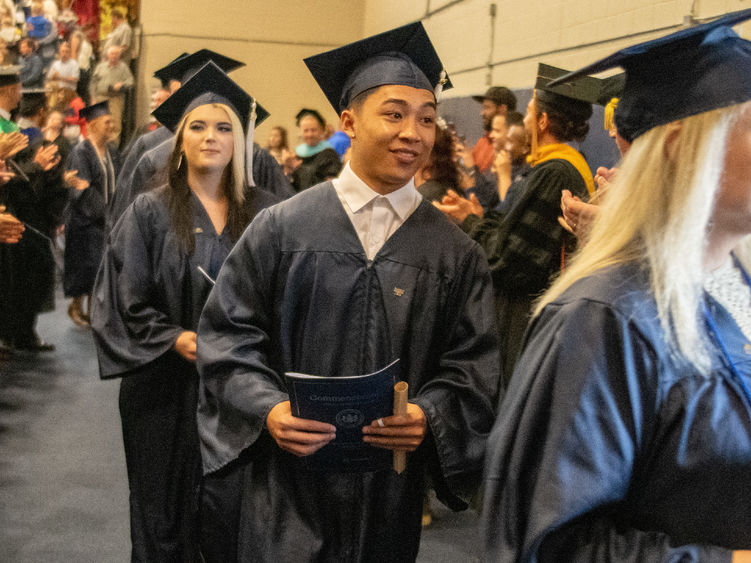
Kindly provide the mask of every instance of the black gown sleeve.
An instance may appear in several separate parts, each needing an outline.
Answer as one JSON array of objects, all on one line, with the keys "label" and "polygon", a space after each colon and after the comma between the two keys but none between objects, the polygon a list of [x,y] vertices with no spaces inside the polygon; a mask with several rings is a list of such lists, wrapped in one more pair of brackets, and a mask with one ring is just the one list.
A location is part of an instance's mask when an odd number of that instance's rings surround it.
[{"label": "black gown sleeve", "polygon": [[435,446],[429,449],[434,455],[429,464],[435,490],[440,500],[454,510],[465,509],[481,480],[487,438],[493,423],[495,408],[494,399],[498,396],[499,372],[498,342],[493,304],[493,290],[485,258],[478,246],[474,245],[472,251],[468,252],[460,269],[463,273],[452,285],[441,327],[446,336],[434,375],[418,391],[412,401],[424,411],[430,429],[428,443]]},{"label": "black gown sleeve", "polygon": [[[111,233],[99,269],[92,296],[92,326],[96,343],[101,377],[106,378],[124,375],[157,359],[172,349],[177,338],[185,329],[175,324],[157,302],[158,290],[155,285],[154,259],[153,255],[156,235],[164,228],[147,197],[141,197],[127,209]],[[161,256],[161,267],[175,269],[174,260],[167,252]]]},{"label": "black gown sleeve", "polygon": [[658,397],[657,377],[663,366],[649,341],[635,328],[628,318],[603,303],[582,301],[548,306],[533,323],[529,337],[488,442],[483,520],[486,558],[493,561],[628,562],[657,561],[701,562],[730,560],[730,550],[706,545],[680,545],[663,533],[638,529],[629,525],[625,500],[635,483],[656,425]]},{"label": "black gown sleeve", "polygon": [[510,292],[521,291],[528,294],[536,293],[547,287],[552,273],[559,269],[562,245],[566,242],[567,234],[557,221],[560,211],[561,190],[569,189],[578,194],[585,185],[578,173],[570,174],[568,163],[549,161],[532,170],[526,181],[519,199],[507,214],[489,212],[481,221],[472,215],[462,227],[485,249],[495,286]]},{"label": "black gown sleeve", "polygon": [[[210,419],[216,416],[233,418],[222,421],[226,427],[234,429],[233,435],[223,435],[232,451],[240,451],[255,442],[263,431],[267,414],[278,403],[289,399],[280,374],[271,366],[280,364],[278,352],[270,337],[274,330],[272,323],[274,300],[273,292],[275,273],[280,254],[271,213],[262,209],[227,257],[201,315],[198,328],[197,364],[201,378],[199,409]],[[214,460],[204,459],[204,466],[213,469]]]},{"label": "black gown sleeve", "polygon": [[89,221],[97,221],[104,218],[106,213],[106,204],[104,198],[95,184],[100,178],[96,173],[94,167],[100,164],[92,160],[97,158],[93,148],[82,145],[72,151],[67,168],[69,170],[76,170],[78,177],[89,182],[90,186],[83,190],[70,189],[70,204],[79,216]]}]

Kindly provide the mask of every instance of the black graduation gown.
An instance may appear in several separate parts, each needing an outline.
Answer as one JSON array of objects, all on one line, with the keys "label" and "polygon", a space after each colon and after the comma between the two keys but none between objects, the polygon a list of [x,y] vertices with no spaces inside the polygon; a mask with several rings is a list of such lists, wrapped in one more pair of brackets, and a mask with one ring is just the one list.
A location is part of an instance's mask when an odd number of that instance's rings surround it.
[{"label": "black graduation gown", "polygon": [[[181,248],[171,225],[164,186],[138,197],[110,234],[93,293],[92,324],[102,378],[122,377],[119,402],[130,489],[132,555],[133,561],[195,561],[196,490],[201,472],[195,416],[197,401],[197,374],[194,366],[172,350],[176,339],[185,330],[196,330],[200,313],[212,285],[198,270],[199,265],[214,279],[233,243],[227,230],[218,235],[200,201],[193,195],[195,251],[189,256]],[[263,207],[270,203],[271,196],[255,190],[250,206]]]},{"label": "black graduation gown", "polygon": [[504,382],[511,376],[529,320],[533,301],[546,290],[553,275],[560,271],[562,247],[573,243],[573,238],[559,225],[561,191],[566,189],[585,200],[588,189],[581,175],[572,164],[562,159],[554,159],[540,163],[531,169],[514,197],[515,201],[507,212],[489,212],[480,220],[473,215],[462,226],[487,254],[494,285],[497,320],[501,331],[501,344]]},{"label": "black graduation gown", "polygon": [[[78,171],[78,177],[89,181],[90,186],[84,190],[71,189],[68,211],[65,226],[66,244],[64,258],[64,291],[66,296],[73,297],[90,294],[92,289],[103,251],[105,234],[104,230],[107,205],[104,192],[106,179],[105,172],[91,142],[87,139],[77,144],[72,151],[66,169]],[[107,149],[113,165],[114,171],[113,183],[120,169],[119,153],[113,145],[108,145]]]},{"label": "black graduation gown", "polygon": [[29,181],[16,177],[0,188],[3,202],[12,214],[43,235],[27,229],[18,244],[4,245],[0,249],[0,267],[3,280],[0,284],[0,337],[9,344],[24,346],[34,346],[36,339],[34,327],[38,313],[54,307],[55,265],[50,241],[56,228],[62,221],[62,214],[69,195],[62,178],[63,168],[59,165],[46,172],[33,162],[34,155],[40,147],[50,143],[38,141],[17,155],[13,160],[27,176]]},{"label": "black graduation gown", "polygon": [[[575,284],[535,319],[488,444],[483,522],[487,561],[636,561],[730,562],[729,548],[751,548],[751,410],[740,388],[717,356],[710,374],[705,377],[667,350],[646,275],[632,264],[603,270]],[[751,386],[751,346],[726,311],[712,301],[715,320],[739,370]]]},{"label": "black graduation gown", "polygon": [[[205,307],[199,326],[198,364],[201,377],[198,417],[204,469],[207,475],[231,464],[246,450],[238,559],[246,561],[413,561],[419,546],[424,470],[430,468],[438,497],[455,509],[465,508],[481,470],[487,430],[492,423],[499,363],[489,274],[481,249],[425,200],[390,238],[372,261],[368,260],[330,181],[260,213],[230,254]],[[309,472],[299,459],[278,448],[265,429],[265,417],[274,405],[289,398],[281,375],[288,370],[332,376],[371,372],[397,358],[401,358],[401,377],[410,385],[410,400],[420,406],[428,419],[429,437],[408,459],[407,470],[399,476],[391,470],[358,474]]]},{"label": "black graduation gown", "polygon": [[339,175],[343,166],[337,152],[331,148],[326,148],[312,156],[301,158],[301,164],[294,170],[293,174],[292,185],[297,192],[300,192],[322,182]]},{"label": "black graduation gown", "polygon": [[[138,195],[167,183],[167,168],[169,159],[174,147],[174,138],[170,137],[143,153],[129,177],[124,174],[118,183],[117,188],[118,192],[108,215],[108,225],[114,225],[123,212],[135,199]],[[256,186],[275,195],[280,199],[285,199],[294,194],[291,185],[284,175],[283,170],[269,153],[254,143],[253,154],[253,175]]]}]

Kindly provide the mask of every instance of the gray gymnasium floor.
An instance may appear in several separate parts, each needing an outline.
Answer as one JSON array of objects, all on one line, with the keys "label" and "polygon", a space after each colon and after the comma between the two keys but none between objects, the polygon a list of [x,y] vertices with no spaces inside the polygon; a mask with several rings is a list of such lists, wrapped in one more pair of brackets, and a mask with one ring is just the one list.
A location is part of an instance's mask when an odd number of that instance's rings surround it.
[{"label": "gray gymnasium floor", "polygon": [[[64,561],[83,563],[125,562],[129,560],[128,490],[117,407],[118,382],[98,380],[94,348],[90,332],[74,326],[65,313],[67,304],[58,294],[57,311],[39,317],[38,333],[58,347],[55,352],[44,354],[16,354],[10,361],[0,362],[0,560],[16,563],[34,563]],[[478,560],[477,514],[471,511],[455,514],[443,508],[433,500],[434,523],[424,531],[418,562],[465,562]]]}]

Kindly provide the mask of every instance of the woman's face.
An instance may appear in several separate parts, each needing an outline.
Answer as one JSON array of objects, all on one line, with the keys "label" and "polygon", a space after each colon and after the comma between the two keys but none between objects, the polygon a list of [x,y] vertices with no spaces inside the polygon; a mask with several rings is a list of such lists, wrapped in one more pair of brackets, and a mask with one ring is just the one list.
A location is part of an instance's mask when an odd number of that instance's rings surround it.
[{"label": "woman's face", "polygon": [[233,126],[227,113],[223,108],[209,104],[200,106],[192,111],[186,120],[182,137],[182,149],[189,167],[200,171],[224,170],[232,160],[234,144]]},{"label": "woman's face", "polygon": [[751,233],[751,102],[746,102],[740,116],[729,132],[725,157],[723,173],[713,216],[713,225],[733,234]]},{"label": "woman's face", "polygon": [[311,115],[306,115],[300,119],[300,125],[299,125],[301,137],[304,143],[311,147],[315,146],[323,139],[323,128],[315,117]]},{"label": "woman's face", "polygon": [[271,130],[269,135],[268,142],[269,146],[275,149],[280,147],[282,139],[280,131],[275,128]]},{"label": "woman's face", "polygon": [[64,123],[64,119],[63,114],[57,111],[52,111],[49,115],[47,119],[47,127],[56,130],[61,130]]}]

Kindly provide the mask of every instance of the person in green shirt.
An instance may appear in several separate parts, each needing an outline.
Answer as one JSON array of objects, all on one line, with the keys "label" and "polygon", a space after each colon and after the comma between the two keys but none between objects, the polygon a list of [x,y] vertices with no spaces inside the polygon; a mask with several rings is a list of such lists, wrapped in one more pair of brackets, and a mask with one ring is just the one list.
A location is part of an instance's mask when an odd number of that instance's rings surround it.
[{"label": "person in green shirt", "polygon": [[19,130],[18,125],[11,120],[11,111],[17,107],[21,99],[21,85],[18,67],[6,67],[0,70],[0,133],[11,133]]}]

